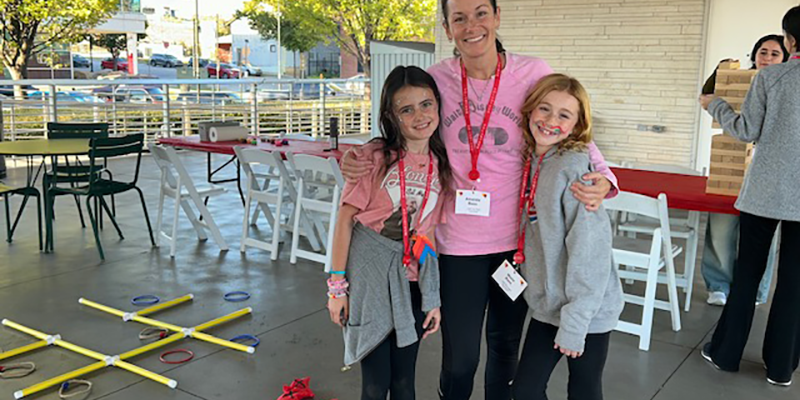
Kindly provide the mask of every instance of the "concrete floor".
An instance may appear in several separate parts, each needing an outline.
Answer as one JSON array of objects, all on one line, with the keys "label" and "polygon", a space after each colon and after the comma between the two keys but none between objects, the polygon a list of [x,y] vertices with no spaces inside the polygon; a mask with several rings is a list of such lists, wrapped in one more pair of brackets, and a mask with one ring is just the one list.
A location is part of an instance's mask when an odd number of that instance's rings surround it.
[{"label": "concrete floor", "polygon": [[[211,242],[198,243],[189,223],[183,219],[179,233],[180,242],[176,259],[170,259],[167,249],[151,249],[136,194],[118,197],[119,221],[126,238],[120,242],[110,223],[102,233],[107,260],[100,263],[90,228],[80,229],[74,202],[68,198],[58,199],[55,254],[42,254],[37,249],[34,208],[29,206],[12,244],[0,245],[0,316],[107,354],[117,354],[142,345],[136,335],[142,327],[77,304],[81,296],[121,309],[135,311],[129,300],[136,295],[154,294],[167,299],[193,292],[195,301],[155,315],[157,319],[190,327],[249,305],[255,309],[252,315],[209,331],[223,339],[242,334],[256,334],[263,342],[253,356],[189,339],[163,349],[188,348],[196,353],[194,360],[180,366],[159,363],[158,351],[133,359],[133,363],[179,381],[176,391],[113,367],[86,376],[95,384],[89,399],[125,400],[134,399],[275,399],[281,394],[281,387],[297,377],[309,376],[318,400],[358,400],[361,376],[358,366],[341,373],[343,348],[340,330],[329,322],[325,308],[325,277],[321,265],[300,260],[295,267],[288,262],[288,248],[284,248],[278,261],[271,262],[266,252],[250,248],[245,255],[238,251],[242,211],[234,185],[228,185],[229,194],[211,200],[210,208],[232,250],[223,253]],[[718,372],[700,358],[699,348],[709,337],[722,309],[706,305],[704,285],[698,271],[691,313],[682,313],[683,331],[672,332],[667,312],[656,311],[653,341],[649,352],[638,351],[638,338],[614,332],[605,378],[605,398],[630,400],[745,399],[800,399],[800,383],[789,389],[767,385],[759,354],[769,306],[759,307],[739,374]],[[93,361],[60,348],[47,348],[4,362],[35,361],[38,372],[22,379],[0,380],[0,398],[12,398],[12,392],[89,364]],[[422,343],[418,366],[417,393],[421,400],[435,399],[441,352],[440,335]],[[144,190],[154,225],[158,195],[158,173],[152,159],[144,156],[140,185]],[[0,348],[8,349],[33,342],[32,338],[8,328],[0,328]],[[552,399],[566,399],[566,365],[561,363],[552,377],[549,392]],[[193,175],[199,180],[205,179],[205,156],[186,152],[182,156]],[[245,303],[224,302],[221,295],[232,290],[247,290],[253,297]],[[132,170],[131,159],[112,163],[116,176],[123,177]],[[24,180],[24,169],[11,169],[6,183],[21,184]],[[474,399],[482,398],[482,366],[476,378]],[[252,234],[266,236],[269,229],[263,218],[258,229],[253,228]],[[56,390],[50,389],[32,398],[57,399]],[[627,305],[624,317],[629,318],[640,310]],[[11,201],[17,208],[20,198]]]}]

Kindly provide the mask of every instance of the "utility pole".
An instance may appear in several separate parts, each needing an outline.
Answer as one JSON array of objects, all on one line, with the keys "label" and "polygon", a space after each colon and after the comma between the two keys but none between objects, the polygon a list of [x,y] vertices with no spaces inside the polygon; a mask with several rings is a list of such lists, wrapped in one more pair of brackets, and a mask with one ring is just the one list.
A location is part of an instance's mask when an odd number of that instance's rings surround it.
[{"label": "utility pole", "polygon": [[199,79],[199,0],[195,0],[194,32],[193,33],[193,55],[192,59],[193,63],[193,75],[195,79]]}]

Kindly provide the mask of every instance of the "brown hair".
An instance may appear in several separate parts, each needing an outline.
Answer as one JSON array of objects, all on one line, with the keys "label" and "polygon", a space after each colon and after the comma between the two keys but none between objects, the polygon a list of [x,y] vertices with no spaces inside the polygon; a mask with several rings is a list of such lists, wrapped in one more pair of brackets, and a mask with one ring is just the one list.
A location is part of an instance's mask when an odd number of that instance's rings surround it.
[{"label": "brown hair", "polygon": [[588,93],[580,82],[576,79],[563,74],[551,74],[539,80],[536,85],[526,99],[522,107],[523,129],[526,144],[523,154],[523,159],[528,157],[535,151],[535,141],[530,128],[530,115],[540,104],[548,94],[554,91],[566,92],[578,100],[580,107],[578,115],[578,120],[573,130],[566,139],[558,144],[559,152],[570,150],[582,151],[586,149],[586,145],[592,141],[592,122],[590,100]]},{"label": "brown hair", "polygon": [[[449,15],[448,2],[450,0],[441,0],[441,7],[444,19],[443,20],[444,24],[449,26],[448,19]],[[506,52],[500,40],[496,36],[495,41],[496,49],[498,53]],[[497,12],[497,0],[489,0],[490,5],[494,14]],[[456,46],[453,50],[453,55],[457,57],[461,55],[460,54]]]}]

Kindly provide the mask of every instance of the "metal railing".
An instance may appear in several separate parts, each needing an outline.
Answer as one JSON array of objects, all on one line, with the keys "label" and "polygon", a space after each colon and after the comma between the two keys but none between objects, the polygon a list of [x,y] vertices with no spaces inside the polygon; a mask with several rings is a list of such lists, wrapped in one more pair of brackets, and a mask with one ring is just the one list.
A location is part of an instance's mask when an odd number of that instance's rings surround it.
[{"label": "metal railing", "polygon": [[149,142],[162,137],[197,134],[198,123],[208,121],[239,121],[254,135],[309,134],[313,136],[328,136],[330,117],[338,117],[340,134],[368,134],[370,130],[370,106],[368,80],[362,79],[297,80],[257,79],[208,79],[172,80],[150,79],[120,79],[116,80],[37,80],[3,81],[4,84],[21,85],[24,89],[24,97],[18,98],[1,96],[5,141],[32,138],[46,138],[46,122],[108,122],[112,136],[143,132]]}]

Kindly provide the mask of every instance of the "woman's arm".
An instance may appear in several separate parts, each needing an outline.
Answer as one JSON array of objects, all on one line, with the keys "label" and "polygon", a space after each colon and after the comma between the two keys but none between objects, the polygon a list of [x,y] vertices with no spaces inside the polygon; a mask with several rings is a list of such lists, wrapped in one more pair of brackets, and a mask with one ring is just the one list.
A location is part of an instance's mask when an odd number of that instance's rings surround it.
[{"label": "woman's arm", "polygon": [[[340,208],[335,227],[332,247],[331,279],[335,281],[345,279],[345,275],[333,273],[336,271],[345,271],[348,258],[354,223],[354,217],[359,211],[359,209],[349,204],[343,204]],[[329,298],[328,305],[331,321],[340,326],[344,326],[349,316],[349,307],[348,296],[337,298]]]},{"label": "woman's arm", "polygon": [[604,158],[593,141],[588,144],[588,151],[590,160],[594,167],[595,171],[584,175],[582,179],[586,181],[591,181],[593,185],[588,185],[578,182],[573,183],[570,188],[576,199],[585,205],[587,210],[592,211],[596,211],[604,199],[614,197],[618,192],[618,182],[616,177],[606,163]]},{"label": "woman's arm", "polygon": [[707,95],[700,98],[700,104],[705,109],[717,120],[726,132],[742,141],[749,142],[757,142],[761,135],[766,114],[767,102],[767,92],[763,74],[757,74],[745,98],[741,113],[737,114],[727,102],[721,98]]}]

